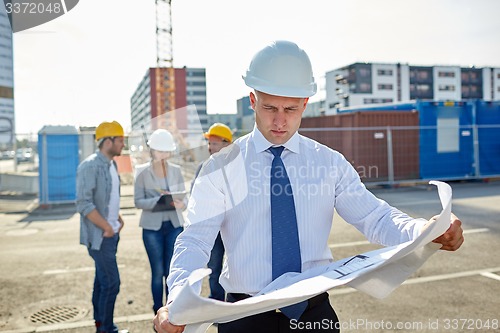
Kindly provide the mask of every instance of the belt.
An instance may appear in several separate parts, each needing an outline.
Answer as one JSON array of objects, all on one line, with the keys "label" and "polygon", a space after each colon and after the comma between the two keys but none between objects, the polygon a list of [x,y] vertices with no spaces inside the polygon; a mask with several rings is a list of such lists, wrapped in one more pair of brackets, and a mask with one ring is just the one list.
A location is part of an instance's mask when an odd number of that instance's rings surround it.
[{"label": "belt", "polygon": [[[307,300],[308,301],[308,305],[306,309],[306,311],[315,307],[323,302],[328,300],[328,293],[325,292],[323,293],[315,296]],[[245,299],[252,297],[251,295],[240,293],[228,293],[227,296],[227,302],[233,303]],[[282,312],[278,309],[272,311],[276,312]]]}]

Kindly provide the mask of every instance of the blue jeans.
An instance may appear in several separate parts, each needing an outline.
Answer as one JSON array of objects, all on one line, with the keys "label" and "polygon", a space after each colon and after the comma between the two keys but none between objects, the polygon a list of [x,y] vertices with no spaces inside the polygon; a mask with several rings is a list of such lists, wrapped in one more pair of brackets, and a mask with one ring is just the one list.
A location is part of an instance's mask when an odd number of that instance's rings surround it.
[{"label": "blue jeans", "polygon": [[99,325],[99,332],[118,332],[117,328],[113,321],[113,316],[116,298],[119,292],[120,284],[120,278],[116,258],[117,248],[120,235],[116,234],[112,237],[103,239],[100,250],[88,249],[89,254],[95,262],[95,275],[92,298],[94,314],[94,319]]},{"label": "blue jeans", "polygon": [[212,272],[209,277],[210,293],[209,298],[218,300],[223,301],[225,300],[225,291],[219,282],[219,278],[221,273],[224,253],[225,249],[222,241],[220,233],[219,233],[215,241],[213,249],[212,248],[210,259],[207,266],[212,270]]},{"label": "blue jeans", "polygon": [[168,276],[170,264],[173,254],[174,246],[177,236],[181,233],[183,229],[182,227],[174,228],[170,221],[164,221],[161,227],[158,231],[143,229],[143,240],[150,264],[152,276],[151,281],[151,287],[153,299],[153,310],[155,314],[164,304],[163,299],[164,291],[165,289],[165,301],[168,296],[168,290],[166,286],[166,277]]}]

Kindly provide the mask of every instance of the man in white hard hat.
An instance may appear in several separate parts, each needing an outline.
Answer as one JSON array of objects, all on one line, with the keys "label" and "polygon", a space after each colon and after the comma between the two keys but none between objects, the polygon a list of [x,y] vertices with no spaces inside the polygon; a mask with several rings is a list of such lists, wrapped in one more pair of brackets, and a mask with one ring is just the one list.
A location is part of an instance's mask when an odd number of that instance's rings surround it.
[{"label": "man in white hard hat", "polygon": [[[168,303],[175,302],[177,292],[193,270],[206,266],[211,245],[220,230],[226,250],[227,259],[220,280],[227,293],[227,301],[235,302],[255,295],[282,274],[303,271],[330,263],[333,259],[327,243],[335,210],[347,222],[356,227],[372,242],[390,246],[411,240],[418,236],[428,221],[411,217],[378,199],[365,188],[353,166],[339,153],[298,133],[302,115],[306,107],[309,97],[315,94],[316,88],[309,56],[293,42],[275,41],[255,54],[243,79],[251,89],[250,101],[256,117],[255,129],[249,134],[238,139],[228,148],[213,156],[203,167],[188,205],[188,219],[185,231],[178,239],[168,281],[171,292]],[[338,332],[338,319],[325,292],[304,302],[225,323],[219,323],[218,333],[237,332]],[[453,215],[450,228],[435,241],[445,250],[455,251],[463,242],[461,222]],[[167,306],[159,310],[154,322],[159,332],[183,332],[182,323],[169,323]],[[328,322],[327,328],[320,324]]]}]

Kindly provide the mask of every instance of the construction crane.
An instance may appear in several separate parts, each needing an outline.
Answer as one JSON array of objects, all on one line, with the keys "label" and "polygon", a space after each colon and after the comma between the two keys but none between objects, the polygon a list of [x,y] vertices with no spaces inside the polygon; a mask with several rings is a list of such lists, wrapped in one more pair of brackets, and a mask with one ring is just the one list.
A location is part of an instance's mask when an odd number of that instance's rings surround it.
[{"label": "construction crane", "polygon": [[[173,54],[172,15],[171,6],[172,0],[155,0],[156,10],[156,38],[157,60],[157,67],[155,76],[157,91],[157,108],[156,112],[159,122],[155,127],[161,127],[165,128],[168,124],[175,124],[175,114],[173,112],[167,116],[167,112],[171,111],[176,109],[175,100],[175,69],[173,65]],[[174,117],[174,119],[169,118]]]},{"label": "construction crane", "polygon": [[175,94],[175,70],[173,60],[172,6],[172,0],[155,0],[156,10],[156,35],[157,57],[157,66],[155,78],[157,90],[156,116],[156,124],[152,124],[154,128],[163,128],[169,130],[179,143],[181,150],[184,159],[193,159],[192,153],[182,134],[179,131],[176,116],[176,112],[172,112],[177,109]]}]

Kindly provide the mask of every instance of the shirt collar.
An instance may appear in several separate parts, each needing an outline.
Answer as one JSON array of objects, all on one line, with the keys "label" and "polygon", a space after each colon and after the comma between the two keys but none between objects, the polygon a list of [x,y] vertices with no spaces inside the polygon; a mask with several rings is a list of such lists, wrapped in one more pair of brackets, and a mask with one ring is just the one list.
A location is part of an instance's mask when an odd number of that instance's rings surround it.
[{"label": "shirt collar", "polygon": [[97,150],[97,156],[100,161],[104,163],[108,164],[113,162],[113,160],[111,160],[107,157],[99,150]]},{"label": "shirt collar", "polygon": [[[275,146],[267,140],[259,130],[255,124],[252,132],[252,136],[254,143],[257,154],[258,153],[265,151],[270,147]],[[296,131],[289,140],[285,143],[281,145],[292,152],[299,153],[299,135]]]}]

